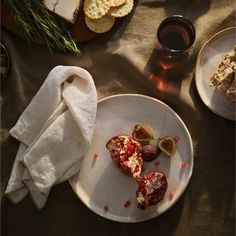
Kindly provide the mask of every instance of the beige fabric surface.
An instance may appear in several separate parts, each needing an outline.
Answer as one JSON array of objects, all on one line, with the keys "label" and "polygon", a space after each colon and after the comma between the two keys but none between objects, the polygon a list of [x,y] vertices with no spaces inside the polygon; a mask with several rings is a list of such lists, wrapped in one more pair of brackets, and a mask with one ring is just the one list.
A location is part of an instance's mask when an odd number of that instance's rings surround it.
[{"label": "beige fabric surface", "polygon": [[[65,183],[53,189],[43,211],[39,213],[32,204],[29,198],[24,199],[20,204],[14,206],[2,195],[2,235],[27,235],[123,235],[139,235],[214,236],[228,236],[235,235],[235,123],[220,117],[211,112],[202,102],[197,92],[194,79],[196,57],[201,47],[208,38],[217,32],[228,27],[235,25],[235,1],[231,0],[222,1],[218,0],[189,1],[185,0],[144,0],[137,3],[135,11],[110,33],[89,42],[80,45],[83,55],[80,59],[68,54],[58,53],[51,56],[43,45],[35,44],[27,45],[23,40],[6,30],[2,31],[2,41],[9,51],[12,63],[10,72],[6,80],[2,82],[1,103],[2,112],[1,135],[1,143],[2,147],[1,156],[1,193],[3,193],[7,183],[18,146],[17,142],[9,136],[9,131],[38,90],[50,70],[56,65],[74,65],[82,67],[88,70],[94,78],[99,98],[118,93],[137,93],[149,95],[160,99],[172,107],[182,118],[189,130],[193,139],[195,156],[193,175],[189,185],[181,199],[170,209],[160,217],[138,224],[124,224],[109,221],[98,216],[86,208],[73,192],[69,184]],[[157,28],[162,19],[172,14],[181,14],[192,20],[196,29],[196,40],[189,55],[167,74],[168,79],[164,81],[164,85],[159,83],[156,77],[160,72],[155,62],[155,52],[154,48]]]}]

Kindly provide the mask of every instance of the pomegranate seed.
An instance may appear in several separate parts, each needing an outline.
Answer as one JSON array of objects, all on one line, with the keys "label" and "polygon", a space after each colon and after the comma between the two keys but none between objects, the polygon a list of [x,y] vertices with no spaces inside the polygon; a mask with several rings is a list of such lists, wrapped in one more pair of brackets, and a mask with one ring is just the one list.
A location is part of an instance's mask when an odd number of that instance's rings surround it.
[{"label": "pomegranate seed", "polygon": [[174,192],[170,192],[169,197],[170,200],[172,200],[174,196]]},{"label": "pomegranate seed", "polygon": [[115,145],[114,143],[114,148],[116,148],[117,149],[121,147],[120,143],[116,143]]},{"label": "pomegranate seed", "polygon": [[135,172],[139,171],[139,165],[136,165],[134,172],[135,170]]},{"label": "pomegranate seed", "polygon": [[107,212],[109,208],[108,206],[104,206],[104,211]]},{"label": "pomegranate seed", "polygon": [[174,137],[174,141],[178,142],[180,140],[179,136],[175,136],[177,137]]},{"label": "pomegranate seed", "polygon": [[158,161],[154,162],[155,167],[156,166],[159,166],[161,164],[159,163],[161,162]]},{"label": "pomegranate seed", "polygon": [[181,164],[181,168],[184,169],[187,167],[187,163],[182,162],[184,163]]},{"label": "pomegranate seed", "polygon": [[125,202],[124,207],[127,208],[131,205],[131,202],[129,200]]},{"label": "pomegranate seed", "polygon": [[93,158],[96,160],[98,158],[98,154],[97,153],[93,153]]},{"label": "pomegranate seed", "polygon": [[133,153],[135,149],[134,145],[132,144],[128,144],[127,147],[126,151],[128,155],[134,154]]}]

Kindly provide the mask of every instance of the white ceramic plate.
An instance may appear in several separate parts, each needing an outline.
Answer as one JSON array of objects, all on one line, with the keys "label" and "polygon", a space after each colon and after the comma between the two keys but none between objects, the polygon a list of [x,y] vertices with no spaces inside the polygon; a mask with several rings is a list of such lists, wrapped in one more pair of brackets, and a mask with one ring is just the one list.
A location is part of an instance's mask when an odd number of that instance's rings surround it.
[{"label": "white ceramic plate", "polygon": [[[84,158],[80,172],[70,180],[71,185],[78,196],[87,207],[99,215],[111,220],[128,223],[144,221],[157,216],[169,209],[179,198],[183,193],[191,178],[193,166],[193,151],[191,137],[185,125],[178,115],[169,107],[161,101],[142,95],[128,94],[111,96],[101,100],[98,104],[98,108],[95,131],[91,148]],[[112,162],[109,151],[105,147],[107,141],[113,136],[124,133],[131,134],[133,126],[138,123],[145,123],[152,127],[156,135],[160,137],[168,135],[174,137],[178,135],[180,139],[177,145],[177,150],[173,158],[166,157],[163,153],[155,160],[148,163],[144,163],[145,173],[155,170],[159,170],[165,173],[168,183],[168,188],[164,198],[158,205],[146,208],[144,211],[137,208],[136,203],[136,196],[137,184],[132,177],[129,177],[122,173]],[[132,202],[130,206],[125,209],[124,204],[128,201]],[[187,163],[185,170],[181,167],[182,163]],[[94,160],[94,152],[99,156]],[[172,191],[174,194],[173,198],[170,197]]]},{"label": "white ceramic plate", "polygon": [[235,104],[229,100],[229,99],[225,94],[218,90],[213,86],[209,86],[209,79],[216,69],[218,65],[228,51],[230,51],[236,43],[235,37],[236,33],[236,28],[232,27],[219,32],[208,40],[204,45],[200,51],[197,60],[195,77],[196,81],[196,86],[199,94],[202,100],[209,109],[220,116],[231,120],[235,120]]}]

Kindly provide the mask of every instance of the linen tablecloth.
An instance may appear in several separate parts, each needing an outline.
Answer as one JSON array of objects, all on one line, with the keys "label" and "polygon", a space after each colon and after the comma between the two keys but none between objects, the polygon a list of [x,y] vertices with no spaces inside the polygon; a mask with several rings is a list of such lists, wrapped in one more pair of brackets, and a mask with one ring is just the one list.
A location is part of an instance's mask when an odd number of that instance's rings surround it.
[{"label": "linen tablecloth", "polygon": [[[1,227],[2,235],[93,235],[123,235],[138,235],[215,236],[235,235],[235,123],[220,117],[211,112],[202,102],[197,92],[194,79],[196,57],[201,47],[209,37],[221,30],[235,25],[235,2],[231,0],[222,1],[218,0],[191,1],[183,0],[144,0],[138,2],[134,12],[128,17],[112,32],[94,40],[80,45],[83,55],[80,59],[71,55],[62,53],[50,55],[44,45],[33,43],[29,45],[22,39],[2,28],[1,40],[8,50],[11,58],[11,69],[9,75],[1,84],[1,192],[2,208]],[[155,97],[166,103],[178,113],[185,123],[191,134],[194,146],[194,166],[192,179],[184,194],[174,206],[162,215],[149,221],[136,224],[126,224],[113,222],[96,215],[84,206],[74,193],[68,182],[62,184],[54,188],[51,193],[45,208],[39,212],[32,204],[29,197],[15,206],[3,196],[18,147],[18,142],[9,136],[9,131],[38,90],[50,70],[58,64],[79,66],[88,70],[93,75],[99,98],[118,93],[139,93]],[[174,68],[168,72],[168,78],[164,87],[157,83],[155,75],[159,73],[155,61],[155,52],[154,48],[157,28],[162,19],[173,14],[182,14],[192,21],[196,29],[196,40],[190,54]]]}]

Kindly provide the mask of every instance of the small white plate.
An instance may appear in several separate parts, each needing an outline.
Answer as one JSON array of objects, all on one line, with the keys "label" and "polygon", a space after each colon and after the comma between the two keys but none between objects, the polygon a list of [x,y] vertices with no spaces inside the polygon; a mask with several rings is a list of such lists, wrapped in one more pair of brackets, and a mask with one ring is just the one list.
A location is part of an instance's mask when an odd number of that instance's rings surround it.
[{"label": "small white plate", "polygon": [[236,27],[232,27],[219,32],[208,40],[201,49],[198,55],[195,74],[196,86],[199,94],[202,100],[209,109],[220,116],[231,120],[235,120],[235,103],[231,102],[229,98],[225,94],[214,87],[209,85],[210,78],[215,71],[218,65],[228,51],[229,52],[233,47],[236,43],[235,37],[236,33]]},{"label": "small white plate", "polygon": [[[185,125],[178,115],[168,106],[159,100],[142,95],[129,94],[111,96],[101,100],[98,104],[98,108],[94,135],[91,148],[84,158],[80,172],[70,180],[73,189],[82,202],[90,209],[99,215],[111,220],[128,223],[145,221],[161,214],[171,207],[180,198],[189,182],[192,174],[193,164],[193,151],[191,137]],[[157,159],[148,163],[144,161],[145,173],[155,170],[159,170],[165,173],[168,183],[168,188],[164,198],[158,205],[148,207],[144,210],[138,209],[136,203],[136,198],[137,184],[134,179],[123,174],[112,162],[109,151],[105,147],[107,141],[113,136],[126,133],[131,135],[134,124],[143,123],[150,125],[158,137],[168,136],[178,136],[180,139],[177,144],[177,150],[174,157],[170,158],[161,153]],[[128,201],[132,202],[130,206],[126,208],[124,204]],[[186,163],[186,168],[182,168],[182,163]],[[169,197],[173,191],[173,198]],[[95,160],[94,154],[98,155]]]}]

